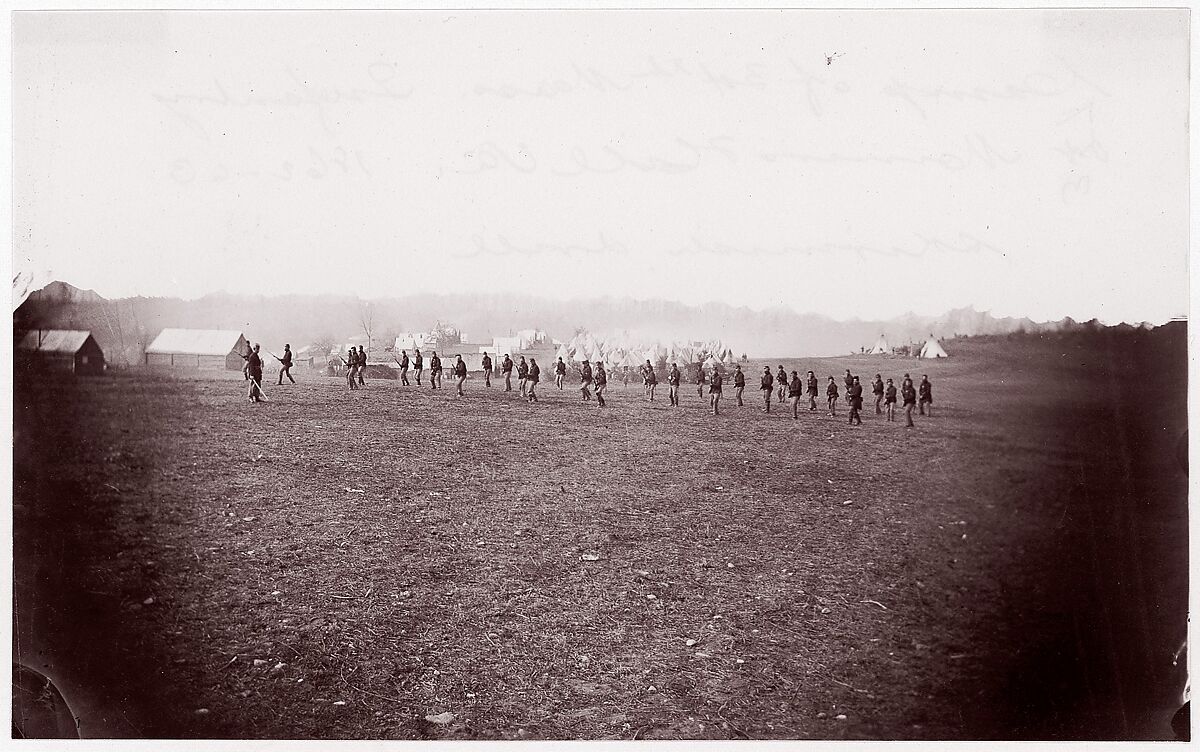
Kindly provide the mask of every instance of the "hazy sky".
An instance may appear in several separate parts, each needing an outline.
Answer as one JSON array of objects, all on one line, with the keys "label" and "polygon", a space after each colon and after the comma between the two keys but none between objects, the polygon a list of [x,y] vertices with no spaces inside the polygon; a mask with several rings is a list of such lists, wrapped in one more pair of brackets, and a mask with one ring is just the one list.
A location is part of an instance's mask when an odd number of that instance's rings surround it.
[{"label": "hazy sky", "polygon": [[1188,306],[1187,13],[1180,10],[987,11],[296,12],[20,13],[14,16],[14,269],[45,281],[55,277],[112,297],[138,294],[194,297],[218,290],[253,293],[350,292],[371,298],[437,290],[515,290],[561,298],[608,295],[793,308],[847,318],[935,312],[970,304],[999,314],[1161,322]]}]

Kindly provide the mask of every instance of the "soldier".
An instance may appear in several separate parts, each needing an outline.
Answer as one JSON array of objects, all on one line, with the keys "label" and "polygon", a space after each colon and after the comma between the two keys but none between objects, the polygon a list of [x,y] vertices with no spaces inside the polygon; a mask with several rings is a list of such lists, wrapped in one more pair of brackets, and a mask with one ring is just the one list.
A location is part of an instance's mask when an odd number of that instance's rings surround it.
[{"label": "soldier", "polygon": [[783,403],[787,395],[788,381],[787,374],[782,364],[779,364],[775,378],[778,391],[778,402]]},{"label": "soldier", "polygon": [[485,350],[481,361],[481,365],[485,378],[485,387],[490,388],[490,380],[492,369],[492,360]]},{"label": "soldier", "polygon": [[657,379],[655,371],[649,360],[647,360],[644,367],[644,380],[649,401],[653,401],[657,383]]},{"label": "soldier", "polygon": [[358,388],[355,382],[355,376],[357,360],[357,354],[355,349],[352,347],[348,350],[346,359],[339,356],[339,360],[346,366],[346,371],[348,386],[349,390],[354,390]]},{"label": "soldier", "polygon": [[566,364],[560,356],[554,365],[555,381],[556,386],[560,391],[563,390],[563,385],[567,369]]},{"label": "soldier", "polygon": [[718,368],[714,366],[709,386],[710,402],[714,416],[719,415],[719,402],[721,398],[722,390],[722,377]]},{"label": "soldier", "polygon": [[804,383],[799,376],[798,371],[793,371],[791,380],[788,385],[788,395],[793,411],[793,419],[798,421],[798,407],[804,391]]},{"label": "soldier", "polygon": [[423,368],[423,357],[419,348],[415,348],[413,362],[413,367],[417,386],[421,386],[421,379]]},{"label": "soldier", "polygon": [[764,365],[764,370],[761,379],[760,389],[764,395],[765,406],[764,411],[769,413],[772,394],[774,390],[774,378],[769,367]]},{"label": "soldier", "polygon": [[817,378],[812,370],[807,372],[806,388],[810,404],[809,410],[814,412],[817,408],[816,402],[819,387]]},{"label": "soldier", "polygon": [[698,394],[702,399],[704,396],[704,385],[706,376],[703,363],[698,363],[696,367],[696,382],[698,386]]},{"label": "soldier", "polygon": [[846,368],[845,375],[843,381],[847,398],[849,398],[849,393],[851,388],[853,384],[853,377],[850,370]]},{"label": "soldier", "polygon": [[527,396],[529,370],[529,366],[526,361],[524,356],[519,356],[520,359],[517,365],[517,371],[519,383],[519,391],[522,396]]},{"label": "soldier", "polygon": [[596,361],[594,374],[595,394],[598,401],[598,406],[602,408],[606,405],[603,394],[607,386],[607,375],[602,361]]},{"label": "soldier", "polygon": [[535,389],[540,379],[540,368],[535,359],[531,357],[526,377],[522,384],[523,391],[525,391],[530,403],[537,402],[538,399],[535,393]]},{"label": "soldier", "polygon": [[583,361],[581,368],[581,386],[582,400],[586,401],[591,398],[590,390],[593,378],[591,367],[589,361]]},{"label": "soldier", "polygon": [[919,411],[921,415],[932,415],[932,386],[928,379],[928,375],[922,375],[922,381],[919,386]]},{"label": "soldier", "polygon": [[737,406],[744,406],[742,396],[745,386],[745,378],[744,374],[741,370],[740,365],[735,365],[734,382],[734,388]]},{"label": "soldier", "polygon": [[860,425],[862,424],[860,413],[863,402],[862,395],[863,389],[860,383],[859,377],[854,376],[847,392],[847,396],[850,412],[849,423]]},{"label": "soldier", "polygon": [[884,398],[885,388],[881,375],[877,373],[872,386],[875,397],[875,411],[877,415],[882,413],[881,404]]},{"label": "soldier", "polygon": [[408,373],[410,366],[410,361],[406,350],[402,350],[401,357],[400,359],[396,359],[401,371],[401,383],[406,386],[410,385],[408,379]]},{"label": "soldier", "polygon": [[357,378],[359,386],[364,385],[363,375],[366,370],[367,364],[367,356],[362,345],[358,345],[358,365]]},{"label": "soldier", "polygon": [[906,418],[906,427],[911,428],[915,425],[912,419],[912,414],[917,401],[917,391],[913,386],[911,379],[906,377],[903,383],[901,392],[904,403],[904,407]]},{"label": "soldier", "polygon": [[259,354],[260,346],[255,344],[250,353],[246,357],[245,373],[250,383],[248,397],[250,402],[258,402],[262,401],[263,394],[261,390],[261,385],[263,373],[263,365],[262,360]]},{"label": "soldier", "polygon": [[440,358],[434,349],[431,354],[430,361],[430,375],[431,389],[436,389],[440,388],[441,380],[442,367]]},{"label": "soldier", "polygon": [[886,420],[890,422],[894,422],[894,417],[897,394],[897,391],[892,379],[888,378],[885,393],[885,402]]},{"label": "soldier", "polygon": [[467,367],[464,361],[462,360],[461,355],[457,355],[455,363],[453,367],[453,373],[455,377],[457,390],[457,396],[464,396],[463,388],[467,375]]},{"label": "soldier", "polygon": [[295,381],[290,372],[293,362],[293,355],[290,349],[290,344],[285,344],[283,356],[281,358],[277,358],[281,364],[277,385],[282,385],[282,380],[285,374],[293,385]]},{"label": "soldier", "polygon": [[836,416],[836,405],[839,395],[839,390],[833,376],[829,376],[826,392],[828,406],[831,416]]},{"label": "soldier", "polygon": [[513,369],[513,362],[508,354],[505,354],[504,359],[502,362],[501,368],[505,381],[505,391],[511,391],[511,377]]},{"label": "soldier", "polygon": [[679,407],[679,389],[681,378],[681,374],[676,363],[672,363],[671,369],[668,372],[667,377],[669,400],[671,406]]}]

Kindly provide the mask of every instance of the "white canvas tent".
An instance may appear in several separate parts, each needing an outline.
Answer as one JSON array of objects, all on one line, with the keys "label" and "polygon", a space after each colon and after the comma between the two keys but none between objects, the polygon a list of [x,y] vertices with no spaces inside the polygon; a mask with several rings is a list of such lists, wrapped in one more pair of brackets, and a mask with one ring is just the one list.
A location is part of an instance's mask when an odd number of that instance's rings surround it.
[{"label": "white canvas tent", "polygon": [[890,348],[883,334],[881,334],[872,348],[868,352],[868,354],[887,354],[891,352]]},{"label": "white canvas tent", "polygon": [[919,357],[923,359],[928,358],[945,358],[949,355],[935,338],[930,337],[921,349]]}]

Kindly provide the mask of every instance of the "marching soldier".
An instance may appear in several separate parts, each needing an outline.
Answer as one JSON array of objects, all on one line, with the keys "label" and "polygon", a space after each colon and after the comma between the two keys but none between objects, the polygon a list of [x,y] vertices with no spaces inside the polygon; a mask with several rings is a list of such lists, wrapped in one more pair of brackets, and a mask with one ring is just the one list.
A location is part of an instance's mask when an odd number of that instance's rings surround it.
[{"label": "marching soldier", "polygon": [[836,416],[836,405],[839,395],[839,390],[837,385],[833,376],[829,376],[826,392],[828,406],[831,416]]},{"label": "marching soldier", "polygon": [[517,369],[519,384],[519,391],[522,396],[527,396],[529,371],[529,366],[526,361],[524,356],[519,356],[520,358]]},{"label": "marching soldier", "polygon": [[248,397],[250,401],[255,403],[263,401],[262,396],[261,385],[263,373],[263,364],[259,352],[260,348],[259,344],[255,344],[250,352],[246,357],[245,373],[250,383]]},{"label": "marching soldier", "polygon": [[357,378],[359,386],[364,385],[363,375],[366,370],[367,364],[367,356],[362,345],[358,345],[358,363]]},{"label": "marching soldier", "polygon": [[710,402],[714,416],[719,415],[719,403],[722,393],[722,377],[718,367],[714,367],[712,373],[709,386]]},{"label": "marching soldier", "polygon": [[535,393],[535,389],[540,379],[540,368],[535,359],[531,357],[526,378],[522,383],[522,388],[527,394],[528,399],[530,403],[537,402],[538,399]]},{"label": "marching soldier", "polygon": [[582,398],[585,402],[591,398],[590,389],[592,385],[593,376],[589,361],[583,361],[581,369],[581,388]]},{"label": "marching soldier", "polygon": [[293,362],[293,355],[290,349],[290,344],[285,344],[283,356],[277,359],[281,363],[281,367],[277,384],[282,386],[282,380],[285,375],[293,385],[295,381],[290,372]]},{"label": "marching soldier", "polygon": [[880,374],[877,373],[872,386],[875,397],[875,410],[876,414],[881,414],[881,404],[885,395],[885,390],[884,383]]},{"label": "marching soldier", "polygon": [[704,396],[704,385],[706,376],[703,363],[698,363],[696,367],[696,382],[698,386],[698,394],[702,399]]},{"label": "marching soldier", "polygon": [[745,378],[744,374],[741,370],[740,365],[735,365],[734,382],[734,388],[737,406],[743,406],[742,396],[745,386]]},{"label": "marching soldier", "polygon": [[649,360],[647,360],[644,367],[644,378],[646,390],[649,401],[653,401],[657,383],[657,379],[655,371]]},{"label": "marching soldier", "polygon": [[505,391],[511,391],[511,379],[513,368],[513,362],[508,354],[505,354],[504,359],[502,362],[501,368],[505,381]]},{"label": "marching soldier", "polygon": [[793,371],[791,380],[788,385],[788,395],[793,411],[793,419],[798,421],[798,406],[802,397],[804,388],[804,384],[799,376],[798,371]]},{"label": "marching soldier", "polygon": [[785,400],[787,392],[788,384],[787,374],[782,364],[779,364],[775,378],[778,391],[778,401],[782,404]]},{"label": "marching soldier", "polygon": [[921,415],[932,415],[932,386],[928,379],[928,375],[923,375],[922,380],[919,386],[919,411]]},{"label": "marching soldier", "polygon": [[423,368],[423,357],[419,348],[415,348],[413,362],[413,367],[417,386],[421,386],[421,380]]},{"label": "marching soldier", "polygon": [[816,401],[819,387],[817,378],[812,370],[807,372],[806,388],[810,404],[809,410],[814,412],[817,408]]},{"label": "marching soldier", "polygon": [[856,376],[852,378],[851,385],[847,392],[847,397],[850,410],[849,423],[853,424],[862,425],[860,414],[863,402],[862,395],[863,389],[857,376]]},{"label": "marching soldier", "polygon": [[563,385],[567,369],[566,364],[560,356],[554,365],[555,381],[556,386],[560,391],[563,390]]},{"label": "marching soldier", "polygon": [[462,360],[461,355],[457,355],[455,363],[453,367],[453,373],[455,377],[457,390],[457,396],[464,396],[463,388],[467,375],[467,367],[464,361]]},{"label": "marching soldier", "polygon": [[490,380],[492,369],[492,360],[485,350],[481,361],[481,365],[485,378],[485,387],[490,388],[491,383]]},{"label": "marching soldier", "polygon": [[438,389],[441,385],[441,379],[442,367],[440,358],[434,349],[431,354],[430,361],[430,375],[431,389]]},{"label": "marching soldier", "polygon": [[914,387],[911,380],[907,375],[902,385],[901,393],[903,401],[906,418],[906,427],[911,428],[915,425],[912,419],[912,414],[917,402],[917,391]]},{"label": "marching soldier", "polygon": [[406,350],[402,350],[401,357],[400,359],[396,359],[398,364],[400,367],[401,383],[406,386],[410,385],[408,379],[408,373],[410,366],[410,360]]},{"label": "marching soldier", "polygon": [[846,368],[845,375],[843,381],[847,398],[849,398],[849,393],[851,388],[853,384],[853,377],[850,370]]},{"label": "marching soldier", "polygon": [[895,419],[895,407],[897,399],[897,390],[891,378],[887,379],[884,399],[885,403],[886,420],[893,423]]},{"label": "marching soldier", "polygon": [[671,406],[679,407],[679,390],[681,378],[681,374],[676,363],[672,363],[671,369],[668,372],[667,377],[669,400]]},{"label": "marching soldier", "polygon": [[348,350],[346,359],[339,356],[339,360],[346,366],[346,373],[348,386],[349,390],[354,390],[358,388],[355,382],[355,376],[357,360],[357,354],[355,349],[352,347]]},{"label": "marching soldier", "polygon": [[602,408],[606,405],[603,394],[607,386],[607,375],[602,361],[596,361],[594,375],[595,395],[598,401],[598,406]]},{"label": "marching soldier", "polygon": [[764,370],[761,379],[760,389],[764,395],[765,406],[764,411],[769,413],[772,394],[774,390],[774,378],[769,367],[764,365]]}]

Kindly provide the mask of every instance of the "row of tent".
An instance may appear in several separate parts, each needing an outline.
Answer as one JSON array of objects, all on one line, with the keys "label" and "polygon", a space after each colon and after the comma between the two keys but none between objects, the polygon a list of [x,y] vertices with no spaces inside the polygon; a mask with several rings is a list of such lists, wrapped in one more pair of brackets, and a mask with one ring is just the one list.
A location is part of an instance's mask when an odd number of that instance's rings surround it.
[{"label": "row of tent", "polygon": [[618,337],[604,338],[584,332],[577,334],[569,341],[558,346],[554,356],[568,362],[602,362],[609,368],[638,368],[648,361],[656,367],[666,363],[676,363],[683,366],[701,363],[710,368],[719,365],[734,365],[737,361],[734,351],[719,340],[706,342],[676,343],[667,344],[638,342],[628,338]]},{"label": "row of tent", "polygon": [[[932,359],[949,357],[947,352],[936,338],[932,334],[920,348],[918,357]],[[889,346],[885,337],[881,334],[875,343],[867,352],[867,354],[876,355],[889,355],[893,353],[893,349]]]}]

